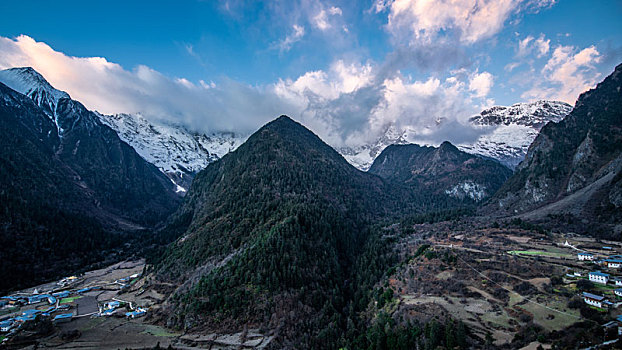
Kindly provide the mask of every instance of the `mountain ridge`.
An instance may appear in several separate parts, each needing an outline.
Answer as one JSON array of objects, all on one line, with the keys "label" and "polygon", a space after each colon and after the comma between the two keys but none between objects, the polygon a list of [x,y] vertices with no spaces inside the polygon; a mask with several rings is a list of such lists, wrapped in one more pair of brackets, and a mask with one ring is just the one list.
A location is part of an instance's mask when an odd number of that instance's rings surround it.
[{"label": "mountain ridge", "polygon": [[455,146],[446,140],[439,147],[427,146],[420,146],[415,144],[393,145],[386,147],[373,163],[368,172],[378,175],[388,180],[406,185],[419,190],[429,191],[450,196],[460,199],[469,198],[475,202],[479,202],[493,194],[511,174],[510,170],[496,161],[487,159],[461,151]]}]

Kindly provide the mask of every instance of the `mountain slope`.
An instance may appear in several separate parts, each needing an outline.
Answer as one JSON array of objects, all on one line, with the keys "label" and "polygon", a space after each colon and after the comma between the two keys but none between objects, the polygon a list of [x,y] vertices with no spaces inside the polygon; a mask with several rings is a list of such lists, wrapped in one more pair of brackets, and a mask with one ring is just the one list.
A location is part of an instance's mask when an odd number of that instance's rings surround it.
[{"label": "mountain slope", "polygon": [[[496,195],[493,204],[506,213],[521,213],[565,199],[566,205],[556,207],[556,214],[566,212],[603,223],[620,220],[619,209],[622,205],[622,96],[620,92],[622,81],[622,65],[619,65],[611,75],[593,89],[581,95],[571,113],[563,120],[558,123],[550,123],[545,126],[530,147],[524,162],[519,166],[517,171],[504,185]],[[566,200],[574,194],[587,189],[591,189],[582,196],[589,199],[578,202]]]},{"label": "mountain slope", "polygon": [[418,191],[424,191],[447,195],[461,199],[468,198],[477,202],[495,193],[496,191],[511,174],[510,170],[496,161],[481,158],[459,150],[449,142],[444,142],[438,148],[411,144],[405,145],[392,145],[387,147],[376,159],[368,171],[390,181],[404,184]]},{"label": "mountain slope", "polygon": [[84,268],[95,262],[104,261],[107,255],[113,256],[106,250],[120,247],[119,235],[105,231],[93,216],[108,217],[99,207],[94,194],[79,179],[79,175],[64,163],[55,153],[54,148],[59,142],[56,126],[40,108],[29,98],[12,90],[0,82],[0,181],[0,273],[4,277],[0,282],[0,292],[26,286]]},{"label": "mountain slope", "polygon": [[176,208],[180,198],[173,191],[173,185],[158,169],[144,160],[128,145],[120,140],[114,131],[100,122],[98,117],[79,103],[68,98],[67,94],[54,89],[33,69],[15,69],[0,72],[0,80],[9,77],[13,86],[22,89],[27,96],[0,83],[0,219],[0,272],[4,277],[0,283],[0,291],[31,285],[87,268],[91,264],[118,259],[129,248],[125,244],[141,234],[143,228],[157,226]]},{"label": "mountain slope", "polygon": [[155,123],[138,114],[128,114],[106,115],[99,114],[101,121],[116,131],[121,139],[133,147],[143,158],[157,167],[176,184],[178,192],[186,192],[194,176],[212,162],[238,147],[247,138],[231,133],[213,133],[208,136],[204,134],[193,133],[180,126],[168,125]]},{"label": "mountain slope", "polygon": [[30,67],[24,67],[22,68],[16,68],[0,70],[0,81],[10,88],[23,94],[29,97],[40,107],[44,110],[46,114],[51,116],[56,108],[56,105],[61,98],[70,99],[69,95],[63,91],[58,90],[52,87],[40,74]]}]

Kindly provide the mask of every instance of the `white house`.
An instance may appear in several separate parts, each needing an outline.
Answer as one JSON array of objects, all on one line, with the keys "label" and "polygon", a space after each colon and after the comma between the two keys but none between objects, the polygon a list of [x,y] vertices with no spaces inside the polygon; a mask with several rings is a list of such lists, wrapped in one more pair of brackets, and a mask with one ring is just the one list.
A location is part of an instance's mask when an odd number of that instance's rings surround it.
[{"label": "white house", "polygon": [[612,280],[614,282],[615,286],[622,286],[622,278],[617,277]]},{"label": "white house", "polygon": [[603,304],[605,301],[605,297],[585,292],[583,294],[584,302],[589,305],[596,306],[596,307],[603,308]]},{"label": "white house", "polygon": [[582,252],[577,254],[578,260],[583,261],[587,260],[588,261],[593,261],[595,258],[593,254],[584,252]]},{"label": "white house", "polygon": [[614,294],[617,296],[622,297],[622,288],[619,288],[614,290]]},{"label": "white house", "polygon": [[603,273],[599,271],[593,271],[595,272],[590,272],[588,275],[590,281],[597,283],[603,284],[607,284],[607,283],[609,279],[609,274]]},{"label": "white house", "polygon": [[604,261],[607,263],[607,267],[610,268],[620,268],[622,265],[622,259],[608,259]]}]

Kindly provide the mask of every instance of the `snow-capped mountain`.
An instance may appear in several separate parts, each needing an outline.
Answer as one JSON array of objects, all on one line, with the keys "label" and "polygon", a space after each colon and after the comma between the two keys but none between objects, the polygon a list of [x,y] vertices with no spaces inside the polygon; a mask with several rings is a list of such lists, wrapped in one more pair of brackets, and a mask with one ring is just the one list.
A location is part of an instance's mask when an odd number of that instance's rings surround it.
[{"label": "snow-capped mountain", "polygon": [[507,166],[513,169],[523,160],[529,147],[543,126],[549,122],[559,122],[572,110],[572,106],[564,102],[540,100],[535,102],[525,103],[518,103],[508,107],[502,106],[494,106],[469,119],[471,124],[486,131],[474,143],[457,145],[458,148],[464,151],[496,159]]},{"label": "snow-capped mountain", "polygon": [[[194,175],[208,164],[235,149],[245,141],[246,137],[231,133],[215,133],[207,135],[190,132],[183,127],[153,123],[139,114],[129,114],[105,115],[95,112],[82,121],[93,125],[101,122],[114,130],[120,138],[134,148],[139,155],[160,169],[177,187],[177,192],[185,192],[188,188]],[[19,67],[0,71],[0,81],[12,89],[29,97],[40,107],[56,125],[59,137],[63,137],[63,131],[74,124],[72,120],[65,120],[64,114],[56,112],[60,99],[70,99],[69,94],[54,88],[40,73],[29,67]]]},{"label": "snow-capped mountain", "polygon": [[[518,103],[511,106],[496,106],[485,110],[468,120],[473,128],[481,129],[482,133],[475,142],[455,145],[462,151],[495,159],[512,169],[523,160],[529,146],[538,134],[539,130],[550,121],[557,122],[564,118],[572,109],[571,105],[563,102],[542,100],[528,103]],[[387,146],[394,144],[421,143],[417,138],[418,131],[413,129],[398,130],[395,126],[391,125],[383,135],[375,142],[352,148],[345,147],[338,150],[351,164],[363,171],[367,171],[375,159]],[[441,125],[444,120],[438,120],[436,124]],[[433,128],[437,125],[432,125],[427,128]]]},{"label": "snow-capped mountain", "polygon": [[[208,164],[235,149],[246,140],[248,136],[231,133],[215,133],[207,135],[190,131],[181,126],[158,123],[150,120],[139,114],[98,115],[99,119],[105,124],[115,130],[121,139],[129,144],[146,160],[156,166],[176,184],[178,192],[186,192],[194,175]],[[542,100],[528,103],[518,103],[511,106],[498,106],[492,107],[469,119],[472,127],[481,129],[482,133],[475,142],[455,145],[466,152],[496,159],[513,170],[523,159],[529,146],[543,126],[550,121],[558,122],[572,110],[572,106],[563,102]],[[0,80],[8,86],[32,98],[54,121],[61,137],[64,123],[56,119],[55,109],[59,99],[70,98],[68,94],[54,88],[37,72],[31,68],[14,68],[0,71]],[[375,159],[388,145],[397,144],[420,143],[416,139],[419,130],[407,129],[399,129],[391,124],[383,135],[374,142],[356,147],[342,147],[337,149],[349,163],[366,172]],[[432,128],[442,124],[444,120],[439,120]]]},{"label": "snow-capped mountain", "polygon": [[[46,186],[54,189],[55,197],[62,198],[52,206],[71,210],[85,211],[110,227],[132,230],[153,225],[169,215],[181,199],[170,180],[158,169],[143,158],[129,145],[121,140],[115,131],[101,121],[99,116],[77,101],[70,98],[68,94],[54,88],[37,72],[31,68],[16,68],[0,71],[3,100],[11,103],[3,103],[3,138],[17,132],[19,142],[6,142],[3,154],[11,154],[23,162],[14,162],[15,174],[28,174],[28,180],[32,182],[28,187]],[[41,169],[34,172],[25,168]],[[36,190],[33,198],[39,196]]]},{"label": "snow-capped mountain", "polygon": [[386,147],[393,144],[397,145],[410,143],[407,139],[408,131],[399,131],[394,125],[390,125],[383,135],[373,143],[363,145],[356,147],[343,147],[336,149],[350,164],[363,171],[367,171],[371,166],[374,161]]},{"label": "snow-capped mountain", "polygon": [[194,175],[212,162],[220,158],[229,152],[234,150],[246,140],[246,136],[230,133],[215,133],[208,135],[191,132],[181,126],[160,124],[148,120],[140,114],[127,114],[107,115],[99,114],[102,122],[116,131],[121,139],[129,144],[145,159],[156,166],[172,180],[177,186],[178,191],[184,192],[188,189]]}]

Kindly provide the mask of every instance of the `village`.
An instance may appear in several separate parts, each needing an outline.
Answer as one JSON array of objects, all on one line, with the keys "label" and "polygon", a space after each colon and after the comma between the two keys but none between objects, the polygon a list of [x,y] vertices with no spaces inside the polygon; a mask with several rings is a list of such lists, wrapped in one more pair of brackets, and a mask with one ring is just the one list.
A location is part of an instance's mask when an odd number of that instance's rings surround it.
[{"label": "village", "polygon": [[[590,331],[597,330],[600,344],[615,344],[622,333],[622,246],[619,242],[602,241],[569,233],[543,233],[511,226],[499,228],[468,221],[457,225],[453,222],[415,225],[413,234],[406,235],[398,246],[406,258],[381,286],[393,289],[393,297],[377,307],[386,310],[403,310],[417,318],[426,319],[451,315],[464,321],[472,335],[481,339],[492,338],[494,346],[533,349],[541,345],[546,349],[554,342],[573,334],[573,327],[584,327],[586,321],[593,325]],[[250,330],[246,333],[216,334],[184,333],[163,327],[160,310],[173,287],[162,285],[144,274],[145,262],[141,261],[128,261],[17,292],[0,298],[0,338],[7,347],[17,349],[36,343],[39,348],[69,349],[73,348],[94,349],[142,348],[168,345],[186,349],[202,349],[206,348],[233,349],[242,345],[251,348],[261,348],[268,344],[273,335],[260,330]],[[39,320],[44,320],[53,325],[53,331],[42,335],[34,335],[32,325]],[[524,334],[532,325],[539,327],[538,335]]]},{"label": "village", "polygon": [[82,319],[113,317],[131,319],[141,318],[146,314],[148,302],[124,297],[124,293],[128,292],[140,279],[144,265],[143,261],[131,263],[120,263],[101,271],[92,271],[80,276],[72,276],[31,289],[18,292],[0,298],[0,338],[3,344],[10,341],[23,330],[25,326],[38,320],[49,320],[56,327]]}]

